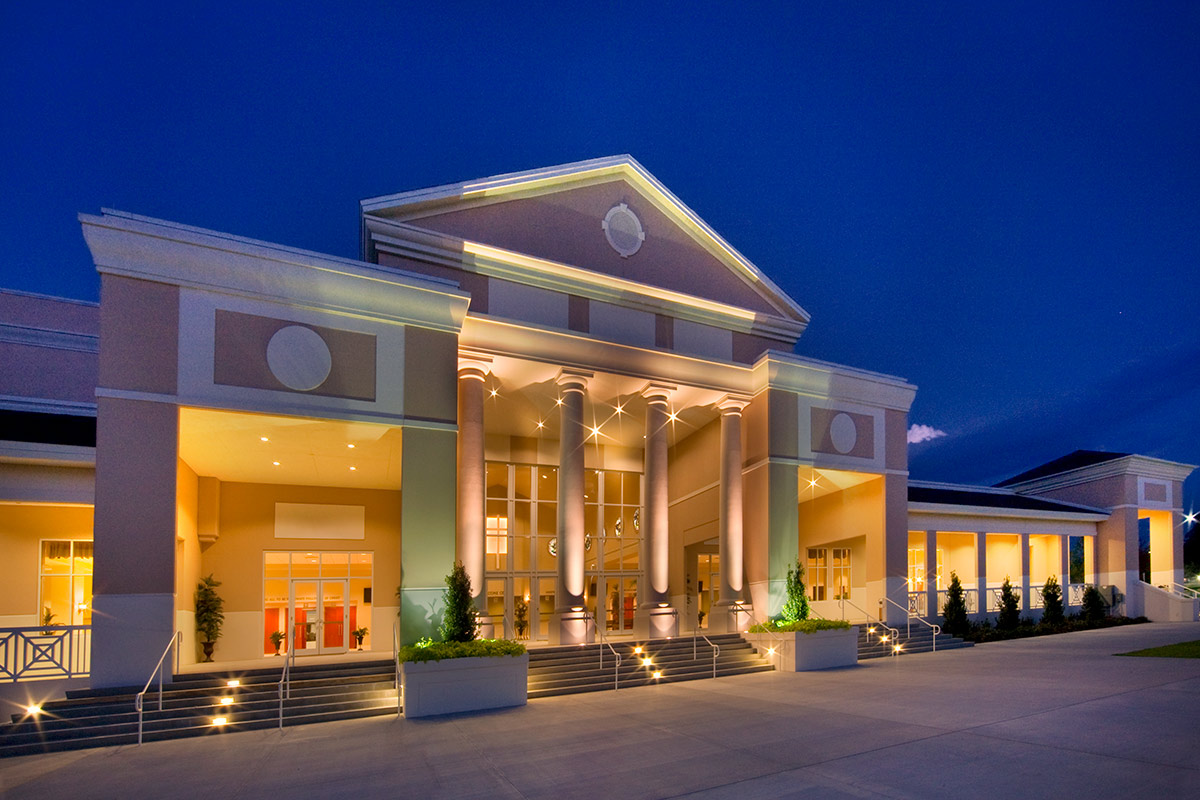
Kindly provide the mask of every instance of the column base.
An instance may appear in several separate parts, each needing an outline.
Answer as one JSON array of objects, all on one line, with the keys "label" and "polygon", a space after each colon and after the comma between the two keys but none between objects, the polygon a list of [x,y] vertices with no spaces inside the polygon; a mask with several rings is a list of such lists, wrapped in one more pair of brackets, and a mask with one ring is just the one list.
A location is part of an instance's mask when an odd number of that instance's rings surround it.
[{"label": "column base", "polygon": [[737,604],[726,602],[718,602],[713,604],[706,619],[708,633],[743,633],[751,624],[751,617],[752,607],[745,603]]},{"label": "column base", "polygon": [[664,606],[654,605],[636,608],[633,623],[634,636],[640,639],[657,639],[678,637],[679,633],[679,624],[678,615],[673,608],[668,605]]},{"label": "column base", "polygon": [[584,611],[569,611],[554,611],[549,621],[548,637],[550,645],[569,645],[590,643],[594,641],[594,627],[591,615]]}]

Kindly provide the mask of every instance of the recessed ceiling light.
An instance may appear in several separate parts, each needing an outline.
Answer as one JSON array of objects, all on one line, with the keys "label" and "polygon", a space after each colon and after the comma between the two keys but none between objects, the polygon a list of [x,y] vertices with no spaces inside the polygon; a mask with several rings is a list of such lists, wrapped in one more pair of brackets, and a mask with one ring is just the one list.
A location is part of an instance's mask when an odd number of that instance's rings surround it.
[{"label": "recessed ceiling light", "polygon": [[260,439],[261,442],[268,442],[269,440],[269,438],[265,436],[260,437]]},{"label": "recessed ceiling light", "polygon": [[272,462],[274,466],[280,466],[280,462],[276,461],[274,461]]},{"label": "recessed ceiling light", "polygon": [[347,446],[349,449],[353,449],[355,448],[355,444],[351,443],[347,444]]},{"label": "recessed ceiling light", "polygon": [[354,466],[350,466],[349,469],[351,471],[356,471],[357,468]]}]

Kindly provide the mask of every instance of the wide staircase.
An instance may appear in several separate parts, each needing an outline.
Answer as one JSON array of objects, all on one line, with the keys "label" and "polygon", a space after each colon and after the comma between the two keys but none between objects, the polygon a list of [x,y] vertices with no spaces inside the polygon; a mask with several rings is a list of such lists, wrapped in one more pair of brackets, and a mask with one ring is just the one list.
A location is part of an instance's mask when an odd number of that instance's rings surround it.
[{"label": "wide staircase", "polygon": [[[896,626],[899,635],[894,642],[891,632],[879,625],[859,624],[858,645],[858,660],[897,656],[934,651],[934,633],[931,628],[921,624],[911,625],[911,633],[904,625]],[[944,633],[938,633],[936,637],[936,652],[973,646],[973,643]],[[900,651],[895,650],[895,644],[900,644]]]},{"label": "wide staircase", "polygon": [[[767,671],[773,670],[773,665],[737,634],[727,634],[695,639],[688,637],[635,643],[596,644],[541,648],[530,650],[529,677],[529,698],[608,690]],[[613,651],[620,656],[619,668]]]},{"label": "wide staircase", "polygon": [[[156,682],[144,698],[143,741],[150,741],[227,732],[280,726],[279,668],[183,674],[164,685],[160,712]],[[0,757],[113,745],[138,743],[138,715],[134,701],[139,688],[129,689],[68,691],[67,699],[46,703],[37,714],[13,715],[12,725],[0,726]],[[283,726],[392,714],[397,712],[394,662],[389,659],[357,662],[292,667],[289,699],[283,700]]]}]

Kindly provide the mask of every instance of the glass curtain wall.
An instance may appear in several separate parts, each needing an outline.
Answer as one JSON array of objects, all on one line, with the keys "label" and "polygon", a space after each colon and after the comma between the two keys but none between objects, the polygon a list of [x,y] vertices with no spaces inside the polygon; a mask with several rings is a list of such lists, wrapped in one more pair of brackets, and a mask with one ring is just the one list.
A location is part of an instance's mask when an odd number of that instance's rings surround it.
[{"label": "glass curtain wall", "polygon": [[[503,627],[497,624],[496,635],[520,639],[546,639],[555,605],[554,593],[557,575],[557,468],[497,462],[487,463],[485,578],[488,614],[495,620],[503,620]],[[589,470],[585,471],[585,603],[608,630],[618,632],[632,629],[640,567],[641,474],[629,472]]]}]

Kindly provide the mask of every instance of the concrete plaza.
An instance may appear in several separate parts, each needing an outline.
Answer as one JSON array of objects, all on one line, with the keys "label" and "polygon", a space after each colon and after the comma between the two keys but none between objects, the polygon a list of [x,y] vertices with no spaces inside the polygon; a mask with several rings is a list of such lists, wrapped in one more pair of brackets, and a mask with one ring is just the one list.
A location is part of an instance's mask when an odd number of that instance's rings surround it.
[{"label": "concrete plaza", "polygon": [[217,734],[196,739],[8,759],[0,763],[3,798],[232,798],[403,797],[426,798],[806,798],[1108,798],[1197,796],[1200,784],[1200,659],[1114,658],[1114,653],[1200,638],[1200,623],[1144,625],[985,645],[965,650],[867,662],[855,668],[803,674],[763,674],[533,701],[525,708],[431,720],[374,719],[265,731]]}]

